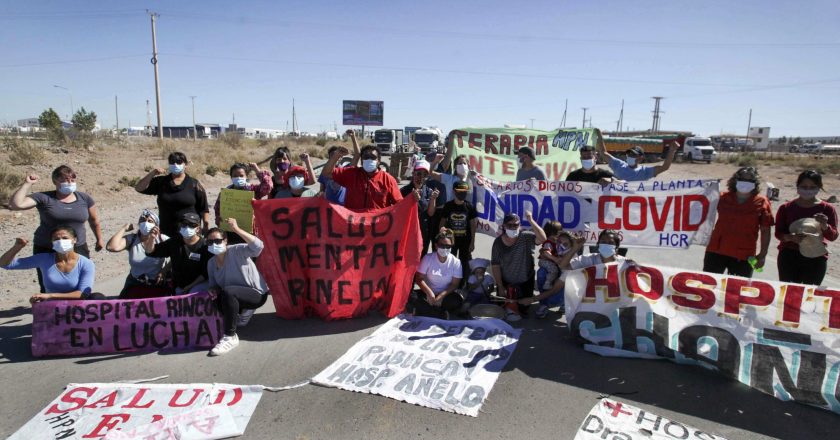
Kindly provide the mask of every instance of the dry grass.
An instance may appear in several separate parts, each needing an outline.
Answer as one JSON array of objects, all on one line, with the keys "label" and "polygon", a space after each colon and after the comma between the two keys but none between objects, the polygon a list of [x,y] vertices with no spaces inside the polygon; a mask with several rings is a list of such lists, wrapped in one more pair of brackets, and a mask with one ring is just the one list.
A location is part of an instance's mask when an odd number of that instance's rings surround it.
[{"label": "dry grass", "polygon": [[46,155],[42,147],[36,145],[32,142],[21,138],[7,137],[3,139],[3,149],[9,152],[9,163],[13,165],[32,165],[41,163],[46,159]]},{"label": "dry grass", "polygon": [[734,153],[723,155],[718,158],[718,162],[738,165],[739,166],[788,166],[800,171],[807,169],[814,169],[818,171],[822,174],[836,174],[840,173],[840,156],[824,155],[812,155],[784,153]]},{"label": "dry grass", "polygon": [[0,205],[6,208],[12,195],[20,186],[24,182],[24,177],[16,173],[9,167],[3,164],[0,164]]}]

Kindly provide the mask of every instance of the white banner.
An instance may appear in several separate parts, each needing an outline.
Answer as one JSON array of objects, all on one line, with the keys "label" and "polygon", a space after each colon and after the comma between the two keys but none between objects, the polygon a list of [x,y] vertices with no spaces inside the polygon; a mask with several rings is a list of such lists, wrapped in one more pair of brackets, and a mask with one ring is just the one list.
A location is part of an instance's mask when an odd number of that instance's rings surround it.
[{"label": "white banner", "polygon": [[727,440],[723,437],[707,433],[697,429],[645,411],[641,409],[630,405],[605,398],[598,402],[592,409],[582,424],[573,440],[592,440],[615,439],[638,440],[664,440],[685,439],[708,440]]},{"label": "white banner", "polygon": [[578,182],[544,181],[494,182],[479,176],[473,178],[472,203],[478,213],[478,231],[492,236],[498,235],[504,215],[508,213],[518,213],[524,226],[530,226],[524,219],[525,212],[530,211],[540,226],[551,220],[561,221],[565,230],[585,232],[589,242],[596,242],[598,234],[602,229],[615,229],[621,233],[623,247],[644,247],[668,249],[684,249],[690,246],[707,244],[714,226],[719,195],[718,182],[714,180],[684,180],[670,181],[622,182],[604,187],[594,183]]},{"label": "white banner", "polygon": [[[102,438],[112,430],[121,430],[130,435],[146,432],[171,433],[175,430],[191,436],[177,438],[224,438],[243,434],[253,412],[261,397],[263,389],[261,385],[248,386],[224,384],[148,384],[88,383],[84,384],[69,384],[65,391],[9,438],[13,440],[48,439],[79,439]],[[212,408],[207,411],[199,411],[205,408]],[[156,438],[170,438],[164,435]]]},{"label": "white banner", "polygon": [[311,380],[315,383],[365,393],[377,394],[410,403],[476,417],[480,408],[503,368],[513,354],[521,331],[500,320],[488,319],[465,321],[449,321],[423,317],[401,315],[390,320],[369,336],[355,344],[343,356]]},{"label": "white banner", "polygon": [[616,264],[600,265],[566,273],[565,303],[570,332],[590,351],[609,356],[664,358],[680,363],[704,366],[782,400],[792,400],[840,413],[840,294],[840,289],[765,281],[664,267],[642,266],[626,263],[620,267]]}]

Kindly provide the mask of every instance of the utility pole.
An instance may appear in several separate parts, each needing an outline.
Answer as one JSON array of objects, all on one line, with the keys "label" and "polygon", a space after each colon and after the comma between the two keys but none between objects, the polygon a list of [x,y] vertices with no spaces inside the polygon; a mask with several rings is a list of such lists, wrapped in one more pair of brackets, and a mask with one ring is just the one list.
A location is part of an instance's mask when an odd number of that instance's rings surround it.
[{"label": "utility pole", "polygon": [[152,44],[153,54],[151,61],[154,67],[156,103],[157,117],[158,133],[158,137],[161,141],[163,138],[161,109],[160,96],[159,77],[156,39],[156,30],[155,23],[158,16],[160,15],[156,13],[148,10],[147,11],[151,18]]},{"label": "utility pole", "polygon": [[192,117],[193,133],[193,137],[194,143],[197,139],[197,129],[195,119],[195,100],[196,96],[192,95],[189,97],[191,98],[192,106]]},{"label": "utility pole", "polygon": [[655,100],[655,105],[653,113],[653,117],[652,132],[654,134],[658,132],[660,127],[660,101],[665,98],[656,96],[651,98]]},{"label": "utility pole", "polygon": [[748,145],[749,139],[750,130],[751,122],[752,109],[750,109],[749,112],[748,122],[747,129],[744,146],[744,150],[742,151],[746,151]]},{"label": "utility pole", "polygon": [[560,126],[561,126],[561,128],[565,127],[567,114],[568,104],[568,99],[566,99],[565,102],[564,110]]},{"label": "utility pole", "polygon": [[147,98],[146,103],[146,130],[150,131],[149,132],[149,135],[151,135],[152,128],[151,115],[150,102]]},{"label": "utility pole", "polygon": [[71,120],[75,112],[74,107],[73,101],[72,92],[70,89],[60,85],[54,85],[53,87],[57,88],[62,89],[68,92],[69,96],[70,102],[71,111],[69,117]]},{"label": "utility pole", "polygon": [[624,101],[622,98],[621,108],[619,118],[617,122],[617,127],[616,132],[619,133],[621,132],[621,127],[623,124],[623,115],[624,105]]},{"label": "utility pole", "polygon": [[587,107],[584,107],[582,108],[583,112],[583,117],[582,128],[586,128],[586,113],[588,109]]},{"label": "utility pole", "polygon": [[534,127],[534,123],[535,119],[534,118],[530,118],[531,124],[531,129],[535,128]]},{"label": "utility pole", "polygon": [[115,109],[116,125],[116,129],[118,136],[119,134],[119,121],[118,102],[118,97],[119,96],[115,95]]}]

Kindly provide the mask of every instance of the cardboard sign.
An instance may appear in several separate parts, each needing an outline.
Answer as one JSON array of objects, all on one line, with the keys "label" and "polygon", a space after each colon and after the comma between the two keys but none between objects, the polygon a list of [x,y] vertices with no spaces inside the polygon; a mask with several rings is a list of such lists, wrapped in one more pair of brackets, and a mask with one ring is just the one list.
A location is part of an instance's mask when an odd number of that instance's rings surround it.
[{"label": "cardboard sign", "polygon": [[387,322],[371,335],[358,342],[339,359],[313,378],[313,382],[352,391],[376,394],[432,408],[476,417],[481,406],[516,347],[521,331],[500,320],[488,319],[465,321],[450,321],[402,315]]},{"label": "cardboard sign", "polygon": [[693,244],[707,245],[715,224],[719,195],[718,182],[713,180],[695,180],[624,182],[603,187],[597,184],[584,182],[546,181],[496,182],[480,176],[472,178],[472,203],[478,213],[477,231],[496,237],[501,231],[504,214],[515,213],[519,215],[524,226],[530,226],[523,215],[530,210],[539,225],[543,226],[547,221],[554,220],[561,222],[566,230],[586,233],[587,242],[596,242],[601,229],[614,229],[620,231],[623,247],[646,247],[668,249],[684,249]]},{"label": "cardboard sign", "polygon": [[[254,197],[254,192],[234,189],[222,189],[220,195],[220,215],[222,219],[232,218],[236,219],[239,227],[248,232],[253,232],[253,222],[254,210],[252,204]],[[229,227],[225,222],[221,222],[221,230],[230,231]]]},{"label": "cardboard sign", "polygon": [[408,197],[388,208],[363,212],[354,212],[320,198],[262,200],[254,202],[258,237],[265,243],[265,250],[257,261],[257,266],[270,288],[277,315],[286,319],[299,319],[309,315],[329,320],[349,318],[366,314],[369,310],[377,309],[390,318],[403,310],[412,286],[414,274],[419,263],[421,241],[416,198]]},{"label": "cardboard sign", "polygon": [[186,295],[130,300],[48,301],[34,304],[33,321],[32,354],[37,357],[57,355],[79,355],[136,351],[153,351],[165,349],[176,349],[183,350],[214,347],[223,334],[221,321],[222,316],[214,300],[205,292]]},{"label": "cardboard sign", "polygon": [[642,409],[620,402],[605,398],[594,406],[582,424],[573,440],[592,440],[615,439],[638,440],[668,440],[685,439],[708,440],[727,440],[723,437],[707,433],[687,425],[647,412]]},{"label": "cardboard sign", "polygon": [[[139,438],[168,439],[174,428],[192,436],[173,438],[222,438],[243,434],[252,414],[262,396],[263,387],[259,385],[248,386],[224,384],[151,384],[88,383],[84,384],[69,384],[66,390],[10,437],[9,440],[60,439],[78,440],[104,437],[114,430],[121,430],[125,436],[116,433],[107,438]],[[143,432],[150,432],[149,436],[139,437]],[[234,430],[235,434],[225,434]]]},{"label": "cardboard sign", "polygon": [[782,400],[792,400],[840,413],[840,388],[838,381],[840,362],[840,289],[746,279],[732,276],[690,271],[665,267],[642,266],[626,263],[620,267],[613,263],[566,273],[565,295],[567,320],[571,332],[589,351],[608,356],[666,358],[678,363],[702,365]]}]

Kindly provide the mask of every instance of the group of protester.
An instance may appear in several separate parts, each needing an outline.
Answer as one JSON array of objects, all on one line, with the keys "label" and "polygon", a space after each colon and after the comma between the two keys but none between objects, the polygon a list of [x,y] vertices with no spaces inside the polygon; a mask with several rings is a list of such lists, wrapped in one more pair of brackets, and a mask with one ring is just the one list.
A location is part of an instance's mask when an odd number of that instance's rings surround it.
[{"label": "group of protester", "polygon": [[[231,165],[229,172],[231,183],[226,189],[252,191],[256,199],[321,196],[354,211],[384,208],[412,195],[417,201],[423,246],[421,259],[408,309],[416,314],[445,317],[464,315],[473,306],[499,299],[505,304],[508,320],[517,321],[530,305],[538,302],[537,317],[545,316],[550,305],[562,305],[562,271],[622,260],[619,231],[602,230],[595,253],[582,253],[585,239],[563,230],[559,221],[538,225],[530,213],[524,214],[531,230],[524,229],[518,214],[504,215],[502,232],[493,243],[490,259],[474,258],[477,210],[468,200],[470,168],[467,156],[454,156],[451,143],[445,153],[415,159],[410,182],[400,189],[398,181],[380,167],[380,151],[372,144],[360,149],[354,131],[348,131],[353,147],[353,158],[345,147],[333,147],[318,179],[319,191],[309,188],[317,182],[308,154],[299,155],[301,165],[295,165],[287,147],[278,148],[263,171],[256,163]],[[233,218],[221,218],[219,199],[215,203],[213,228],[205,187],[188,173],[189,162],[185,154],[176,151],[168,156],[168,170],[155,168],[137,182],[135,191],[156,197],[158,211],[143,209],[135,223],[126,223],[105,243],[94,198],[76,188],[77,174],[67,165],[58,166],[51,175],[54,191],[31,192],[39,178],[31,174],[11,197],[11,210],[37,209],[41,219],[33,235],[32,257],[15,258],[30,242],[21,237],[0,259],[3,269],[37,269],[40,292],[31,296],[31,303],[55,299],[96,299],[105,297],[94,290],[95,267],[90,258],[85,222],[94,234],[96,251],[127,252],[130,269],[119,298],[137,298],[207,291],[217,300],[223,315],[224,336],[210,354],[221,355],[238,346],[237,328],[246,324],[256,308],[265,304],[269,289],[253,262],[263,250],[263,241],[241,228]],[[819,199],[823,177],[813,169],[801,173],[797,180],[798,197],[780,206],[774,220],[768,199],[761,194],[757,169],[745,166],[730,178],[718,206],[718,219],[703,262],[705,271],[747,276],[764,264],[770,242],[770,228],[775,224],[780,251],[778,261],[780,281],[820,284],[826,271],[827,241],[837,239],[837,216],[833,206]],[[628,150],[626,160],[609,155],[601,144],[580,149],[581,168],[570,173],[567,180],[608,184],[619,180],[632,181],[648,180],[669,169],[677,148],[670,148],[662,165],[643,166],[644,152],[639,146]],[[520,164],[516,180],[546,180],[544,172],[535,165],[535,150],[523,146],[517,153]],[[601,153],[612,171],[595,166]],[[535,273],[534,254],[538,246],[538,269]],[[760,234],[760,252],[754,252]]]}]

